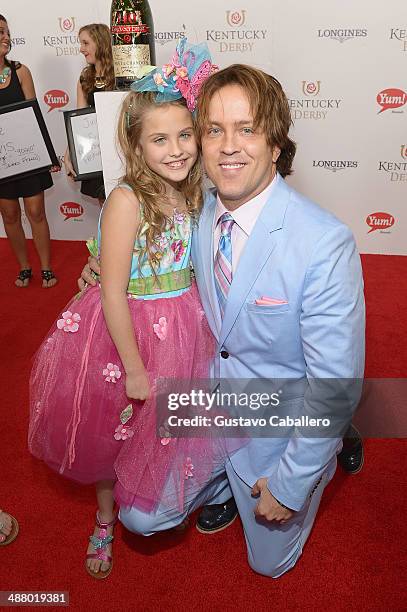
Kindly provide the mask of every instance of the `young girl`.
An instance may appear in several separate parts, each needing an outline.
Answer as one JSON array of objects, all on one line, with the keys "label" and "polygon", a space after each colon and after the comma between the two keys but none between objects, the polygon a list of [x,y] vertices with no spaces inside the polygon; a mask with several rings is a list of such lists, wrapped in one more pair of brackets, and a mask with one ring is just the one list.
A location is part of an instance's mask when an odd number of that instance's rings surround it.
[{"label": "young girl", "polygon": [[[107,25],[99,23],[93,23],[81,27],[79,31],[80,52],[84,55],[87,65],[82,71],[77,84],[77,108],[95,107],[94,95],[96,92],[109,91],[115,89],[115,82],[110,31]],[[81,193],[90,197],[97,198],[101,206],[105,198],[103,177],[83,181],[81,185]],[[64,156],[64,163],[67,175],[71,177],[75,176],[68,149],[67,149]]]},{"label": "young girl", "polygon": [[154,390],[156,379],[187,379],[207,377],[214,345],[190,270],[191,230],[201,206],[201,170],[192,116],[199,84],[213,69],[206,46],[189,47],[182,40],[172,62],[137,82],[124,101],[119,120],[119,140],[127,168],[122,184],[111,192],[102,212],[98,239],[101,268],[100,285],[85,290],[78,299],[73,299],[51,329],[36,357],[30,381],[31,420],[29,434],[29,451],[60,473],[82,483],[95,483],[98,505],[95,530],[87,552],[87,570],[95,577],[107,577],[112,567],[111,546],[113,525],[115,521],[113,490],[116,477],[114,467],[116,459],[120,485],[117,489],[118,502],[152,510],[163,501],[165,485],[171,480],[173,492],[181,505],[188,486],[200,486],[210,475],[213,449],[208,439],[170,439],[164,434],[156,435]]}]

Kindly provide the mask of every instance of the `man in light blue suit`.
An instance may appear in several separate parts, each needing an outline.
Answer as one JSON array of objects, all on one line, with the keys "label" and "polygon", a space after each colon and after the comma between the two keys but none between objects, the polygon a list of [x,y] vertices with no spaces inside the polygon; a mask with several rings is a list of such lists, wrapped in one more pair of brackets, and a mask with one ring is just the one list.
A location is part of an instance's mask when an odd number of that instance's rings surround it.
[{"label": "man in light blue suit", "polygon": [[[283,178],[291,172],[296,145],[287,137],[291,121],[288,103],[279,83],[274,78],[248,66],[234,65],[211,76],[203,86],[198,105],[198,129],[206,171],[217,190],[207,196],[193,244],[193,261],[200,294],[209,323],[218,343],[214,374],[222,379],[290,379],[308,381],[302,394],[294,403],[296,413],[326,417],[330,405],[322,405],[313,397],[312,384],[313,379],[354,380],[364,376],[364,304],[361,265],[352,234],[348,228],[331,214],[290,188]],[[259,573],[276,578],[294,566],[310,533],[324,489],[336,470],[336,456],[342,445],[341,437],[256,437],[229,458],[214,475],[211,484],[190,501],[189,512],[207,503],[206,511],[229,503],[233,494],[242,521],[250,566]],[[182,522],[186,516],[175,509],[148,515],[137,510],[121,511],[121,520],[128,529],[147,535],[172,527]],[[356,408],[357,398],[352,395],[350,410]]]}]

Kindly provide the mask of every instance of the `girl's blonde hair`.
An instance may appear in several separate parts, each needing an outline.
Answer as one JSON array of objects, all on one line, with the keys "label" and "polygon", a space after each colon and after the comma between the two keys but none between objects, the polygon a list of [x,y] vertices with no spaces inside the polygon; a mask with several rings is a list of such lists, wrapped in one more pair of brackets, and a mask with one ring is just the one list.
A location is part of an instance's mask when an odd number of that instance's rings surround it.
[{"label": "girl's blonde hair", "polygon": [[[102,75],[105,81],[105,90],[111,90],[115,89],[115,79],[113,63],[111,36],[110,31],[107,25],[99,23],[93,23],[81,27],[79,31],[78,36],[83,32],[87,32],[96,45],[96,59],[100,62]],[[90,92],[94,91],[96,78],[96,69],[94,65],[88,65],[82,71],[80,79],[83,91],[86,97]]]},{"label": "girl's blonde hair", "polygon": [[[186,103],[184,99],[156,104],[156,92],[130,92],[123,101],[118,123],[118,139],[123,155],[125,163],[125,174],[121,180],[130,186],[141,204],[145,223],[141,223],[138,232],[137,238],[143,233],[146,238],[146,251],[140,255],[140,262],[146,257],[153,271],[158,268],[160,260],[160,254],[157,248],[156,240],[164,230],[169,218],[163,213],[161,207],[168,203],[163,179],[147,166],[139,145],[144,115],[154,107],[162,107],[170,105],[174,105],[186,108]],[[198,218],[202,205],[203,199],[201,187],[202,171],[200,155],[188,175],[179,185],[179,189],[186,199],[188,211],[194,220]]]}]

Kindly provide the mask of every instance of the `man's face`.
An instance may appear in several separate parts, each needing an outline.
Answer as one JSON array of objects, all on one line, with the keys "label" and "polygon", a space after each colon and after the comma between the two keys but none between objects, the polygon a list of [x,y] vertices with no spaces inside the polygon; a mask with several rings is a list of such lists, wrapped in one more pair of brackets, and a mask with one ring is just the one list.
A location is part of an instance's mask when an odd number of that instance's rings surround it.
[{"label": "man's face", "polygon": [[204,163],[207,174],[217,188],[218,194],[224,206],[230,210],[234,210],[253,198],[266,188],[276,173],[275,164],[280,153],[278,147],[271,148],[267,143],[265,134],[259,126],[255,131],[253,125],[253,118],[248,97],[239,85],[227,85],[218,90],[213,96],[210,102],[209,109],[208,124],[205,128],[202,135],[202,150]]}]

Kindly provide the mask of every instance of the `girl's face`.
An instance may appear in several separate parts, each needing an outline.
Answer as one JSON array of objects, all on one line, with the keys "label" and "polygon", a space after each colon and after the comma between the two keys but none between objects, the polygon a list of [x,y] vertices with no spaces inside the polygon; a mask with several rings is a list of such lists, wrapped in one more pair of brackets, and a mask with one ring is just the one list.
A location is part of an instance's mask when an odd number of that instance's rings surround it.
[{"label": "girl's face", "polygon": [[140,140],[137,150],[142,151],[146,163],[148,167],[173,187],[185,179],[191,170],[198,156],[198,149],[194,131],[191,113],[184,107],[172,104],[167,104],[162,107],[158,106],[145,114],[143,121]]},{"label": "girl's face", "polygon": [[0,57],[4,57],[9,52],[10,48],[10,34],[7,23],[5,21],[1,20],[0,21]]},{"label": "girl's face", "polygon": [[88,64],[95,65],[97,60],[96,61],[96,56],[97,46],[86,30],[81,33],[79,37],[80,45],[80,51],[84,56]]}]

